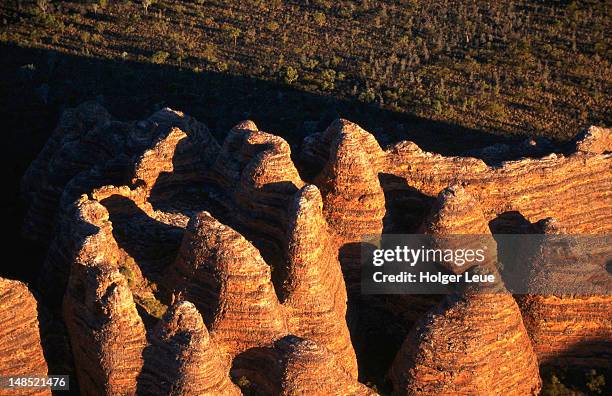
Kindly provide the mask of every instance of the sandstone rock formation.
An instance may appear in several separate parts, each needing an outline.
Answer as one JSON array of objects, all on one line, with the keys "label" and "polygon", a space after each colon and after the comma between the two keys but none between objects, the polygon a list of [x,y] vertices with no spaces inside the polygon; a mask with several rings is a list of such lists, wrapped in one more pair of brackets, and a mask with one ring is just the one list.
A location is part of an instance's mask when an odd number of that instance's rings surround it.
[{"label": "sandstone rock formation", "polygon": [[[47,366],[42,348],[37,315],[37,303],[25,284],[16,281],[0,278],[0,372],[2,376],[28,376],[35,377],[48,375]],[[11,390],[11,395],[51,395],[51,390],[47,388]]]},{"label": "sandstone rock formation", "polygon": [[[532,222],[548,217],[554,217],[573,233],[604,233],[612,228],[608,220],[612,211],[612,195],[610,187],[612,180],[609,128],[595,128],[577,140],[577,147],[597,147],[592,149],[571,150],[567,155],[554,154],[538,159],[525,158],[517,161],[508,161],[494,167],[488,166],[480,159],[465,157],[447,157],[423,151],[414,143],[406,141],[395,144],[384,151],[373,149],[365,143],[359,151],[367,153],[368,159],[376,173],[397,176],[393,178],[383,178],[382,188],[387,196],[400,198],[407,195],[415,199],[421,197],[414,194],[413,189],[429,197],[435,196],[443,189],[452,184],[460,184],[482,205],[485,217],[488,221],[505,212],[516,211]],[[328,162],[336,160],[329,158],[329,142],[342,135],[341,130],[359,127],[344,120],[342,129],[334,125],[323,134],[310,137],[305,143],[302,157],[304,162],[316,169],[322,169]]]},{"label": "sandstone rock formation", "polygon": [[588,368],[600,367],[608,369],[612,353],[612,310],[612,282],[605,266],[609,256],[609,238],[583,237],[568,238],[565,232],[554,219],[548,219],[543,225],[544,236],[539,248],[533,256],[526,258],[530,265],[529,288],[530,294],[517,296],[533,346],[541,364],[584,366]]},{"label": "sandstone rock formation", "polygon": [[385,197],[378,178],[376,162],[382,152],[373,136],[353,124],[341,120],[336,122],[326,131],[325,140],[329,139],[329,156],[324,168],[314,182],[320,187],[323,198],[323,209],[325,216],[338,238],[340,256],[349,292],[354,293],[358,291],[360,258],[361,249],[360,242],[364,236],[372,236],[381,235],[383,230],[383,218],[385,214]]},{"label": "sandstone rock formation", "polygon": [[[496,283],[489,285],[461,285],[415,326],[404,342],[390,370],[390,377],[395,395],[417,394],[422,395],[483,395],[491,392],[516,395],[537,395],[541,386],[536,355],[533,350],[516,301],[505,289],[494,265],[486,261],[484,270],[489,274],[492,270],[497,276]],[[460,187],[452,187],[441,192],[432,212],[426,219],[422,228],[436,235],[479,234],[487,231],[486,222],[477,202]]]},{"label": "sandstone rock formation", "polygon": [[311,341],[293,336],[287,336],[277,341],[270,347],[253,349],[236,359],[233,372],[238,376],[244,376],[252,382],[254,390],[263,394],[284,395],[375,395],[375,392],[355,380],[336,364],[334,357],[324,348]]},{"label": "sandstone rock formation", "polygon": [[468,290],[462,293],[449,296],[441,304],[422,319],[408,336],[398,354],[390,372],[390,378],[393,382],[395,395],[417,394],[422,395],[487,395],[491,393],[517,395],[537,395],[541,384],[539,376],[537,359],[532,348],[517,305],[511,295],[498,291],[485,292]]},{"label": "sandstone rock formation", "polygon": [[[364,235],[378,236],[387,232],[426,232],[438,238],[457,233],[485,235],[495,251],[489,232],[497,227],[516,232],[522,230],[519,220],[530,224],[553,215],[571,233],[605,233],[611,229],[612,201],[612,161],[608,129],[591,128],[569,151],[537,159],[525,158],[489,166],[477,158],[444,156],[425,152],[412,142],[401,142],[383,150],[371,134],[346,120],[337,120],[325,131],[306,138],[296,167],[287,141],[260,130],[249,120],[236,125],[219,145],[203,124],[177,111],[164,109],[139,122],[117,122],[100,106],[89,102],[65,113],[52,138],[23,178],[22,188],[30,207],[23,227],[27,234],[50,246],[40,281],[51,305],[64,295],[63,310],[83,394],[133,393],[140,390],[156,394],[169,393],[238,392],[230,382],[244,376],[266,394],[363,394],[371,392],[357,381],[357,361],[347,322],[352,320],[346,303],[359,304],[360,243]],[[516,304],[508,293],[481,293],[465,290],[445,299],[407,339],[390,374],[400,393],[413,385],[424,391],[481,393],[485,390],[535,392],[539,387],[537,365]],[[425,299],[411,307],[411,299],[392,301],[390,305],[406,312],[400,316],[415,318],[437,299]],[[575,315],[580,308],[606,320],[605,301],[589,307],[575,305]],[[552,308],[546,312],[560,323],[566,320]],[[584,327],[583,332],[606,338],[595,329]],[[555,329],[541,340],[558,337]],[[540,331],[527,320],[533,335]],[[437,367],[431,363],[434,355],[441,363]],[[508,350],[517,361],[508,361]],[[473,368],[480,379],[468,374]]]},{"label": "sandstone rock formation", "polygon": [[153,333],[151,343],[144,352],[145,364],[139,378],[138,392],[142,394],[155,395],[241,395],[239,388],[231,382],[229,375],[229,357],[222,354],[211,339],[200,314],[193,304],[185,301],[179,301],[171,306],[156,327]]},{"label": "sandstone rock formation", "polygon": [[138,313],[130,290],[126,280],[111,263],[76,263],[72,269],[64,303],[64,316],[69,332],[81,393],[88,395],[134,394],[137,386],[136,380],[142,368],[142,353],[146,343],[145,327]]},{"label": "sandstone rock formation", "polygon": [[281,292],[287,312],[289,333],[313,340],[335,354],[337,360],[353,378],[357,378],[357,362],[346,323],[347,303],[347,296],[337,255],[337,250],[322,212],[323,205],[321,195],[316,186],[308,185],[296,193],[291,211],[290,225],[288,229],[287,261],[286,278]]},{"label": "sandstone rock formation", "polygon": [[211,332],[211,337],[233,356],[253,347],[265,345],[287,334],[287,326],[283,310],[277,298],[271,279],[271,271],[255,247],[234,230],[220,223],[207,212],[201,212],[189,224],[176,264],[171,269],[169,277],[176,290],[186,299],[193,302],[203,315],[205,321]]}]

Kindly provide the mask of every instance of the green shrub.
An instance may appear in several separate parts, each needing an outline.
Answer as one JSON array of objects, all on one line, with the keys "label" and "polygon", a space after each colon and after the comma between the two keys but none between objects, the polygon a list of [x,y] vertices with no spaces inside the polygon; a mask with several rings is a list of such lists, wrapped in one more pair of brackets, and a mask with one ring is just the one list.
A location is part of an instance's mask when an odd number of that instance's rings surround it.
[{"label": "green shrub", "polygon": [[285,69],[284,74],[284,80],[287,84],[291,84],[298,80],[298,73],[296,69],[290,66],[289,66]]},{"label": "green shrub", "polygon": [[165,63],[168,58],[170,54],[168,52],[164,51],[156,51],[151,57],[151,62],[157,64],[161,64]]},{"label": "green shrub", "polygon": [[332,69],[324,69],[321,74],[320,85],[323,90],[333,90],[335,87],[336,72]]},{"label": "green shrub", "polygon": [[119,271],[124,277],[127,281],[129,287],[132,288],[134,285],[134,273],[128,266],[124,265],[119,268]]},{"label": "green shrub", "polygon": [[441,114],[443,112],[443,108],[442,104],[439,99],[438,101],[437,99],[432,102],[432,107],[433,111],[437,114]]},{"label": "green shrub", "polygon": [[158,318],[162,317],[166,311],[168,307],[153,297],[149,297],[145,298],[138,298],[138,301],[143,308],[152,316]]},{"label": "green shrub", "polygon": [[91,36],[89,32],[85,31],[80,34],[81,41],[85,44],[87,44],[90,40]]},{"label": "green shrub", "polygon": [[371,88],[371,87],[364,91],[359,94],[358,99],[364,102],[369,103],[373,102],[376,98],[375,92],[373,88]]},{"label": "green shrub", "polygon": [[325,25],[326,19],[326,15],[320,12],[318,12],[314,14],[313,18],[316,24],[321,27],[324,25]]}]

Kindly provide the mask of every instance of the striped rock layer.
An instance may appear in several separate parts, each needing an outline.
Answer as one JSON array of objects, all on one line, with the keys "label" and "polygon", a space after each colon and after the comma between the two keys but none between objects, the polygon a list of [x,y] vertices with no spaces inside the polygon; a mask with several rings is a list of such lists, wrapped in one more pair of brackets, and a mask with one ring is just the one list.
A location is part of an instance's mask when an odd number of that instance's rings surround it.
[{"label": "striped rock layer", "polygon": [[299,337],[288,336],[278,340],[272,346],[261,348],[255,348],[240,356],[235,360],[234,369],[236,376],[245,377],[250,380],[252,389],[262,394],[283,395],[373,395],[378,394],[352,378],[336,364],[334,356],[325,349],[313,342]]},{"label": "striped rock layer", "polygon": [[[404,342],[396,357],[389,374],[395,395],[417,394],[422,395],[485,395],[490,394],[537,395],[541,386],[537,358],[532,347],[518,306],[512,295],[506,291],[493,263],[486,262],[487,272],[494,271],[498,277],[496,284],[484,286],[461,286],[417,323]],[[452,187],[441,192],[432,212],[427,217],[422,228],[436,235],[468,235],[486,232],[486,223],[475,200],[460,187]]]},{"label": "striped rock layer", "polygon": [[[181,113],[166,108],[139,122],[117,122],[100,106],[88,103],[66,112],[51,139],[23,178],[22,189],[30,205],[24,228],[29,235],[50,245],[41,280],[55,301],[65,293],[63,308],[82,391],[87,394],[135,393],[140,387],[151,390],[152,378],[166,378],[165,387],[150,392],[187,389],[182,376],[194,378],[199,389],[233,389],[226,381],[230,366],[235,381],[239,363],[258,351],[281,361],[272,364],[283,372],[280,380],[267,378],[264,366],[246,371],[250,380],[273,393],[295,394],[303,389],[322,394],[344,388],[358,394],[363,387],[356,382],[357,362],[347,327],[347,296],[358,293],[360,240],[364,235],[375,236],[390,230],[418,230],[433,206],[434,210],[421,231],[443,236],[464,228],[466,233],[486,232],[500,218],[515,212],[531,223],[553,216],[572,233],[603,233],[610,230],[612,206],[609,129],[590,128],[566,154],[504,162],[494,167],[472,157],[447,157],[425,152],[412,142],[402,142],[383,150],[371,134],[346,120],[335,121],[325,132],[308,137],[302,147],[300,172],[294,164],[290,147],[282,138],[258,130],[254,123],[246,120],[233,128],[219,145],[203,124]],[[517,306],[501,294],[490,298],[462,293],[457,297],[458,317],[486,319],[498,311],[507,319],[508,327],[493,320],[491,328],[508,335],[489,352],[503,363],[502,348],[518,352],[523,369],[505,381],[490,379],[495,370],[471,347],[464,367],[478,367],[489,386],[504,392],[521,377],[526,392],[540,386],[534,374]],[[161,370],[147,360],[151,350],[176,356],[174,371]],[[168,339],[178,314],[192,331],[180,326],[175,331],[198,342],[186,350],[182,339]],[[201,328],[196,315],[186,314],[175,301],[191,301],[202,317]],[[210,355],[210,368],[205,372],[192,372],[193,362]],[[440,328],[465,321],[441,315]],[[473,379],[457,382],[477,390],[482,388]],[[479,204],[481,211],[467,212],[464,207],[474,205],[466,196]],[[335,372],[327,384],[327,376],[310,376],[309,372]],[[487,329],[482,329],[481,338],[492,339]],[[434,198],[448,186],[454,186],[438,199]],[[459,390],[449,379],[444,386]],[[450,357],[455,351],[441,352],[441,357]],[[400,373],[413,367],[402,363]]]},{"label": "striped rock layer", "polygon": [[[333,364],[353,381],[357,379],[357,363],[346,324],[346,292],[336,252],[336,243],[323,216],[320,192],[314,185],[304,186],[291,160],[289,147],[283,139],[258,131],[253,123],[243,123],[234,128],[222,146],[210,148],[193,143],[206,141],[204,127],[178,113],[166,110],[145,121],[123,126],[129,136],[135,134],[149,145],[138,146],[130,156],[132,164],[118,179],[96,168],[80,173],[67,183],[59,200],[59,232],[52,243],[45,267],[47,273],[65,285],[64,312],[82,392],[86,394],[132,394],[141,390],[161,394],[167,391],[186,392],[187,378],[202,378],[198,389],[216,389],[215,379],[228,378],[231,358],[250,349],[268,345],[288,334],[307,338],[334,357]],[[185,351],[179,346],[165,347],[160,335],[159,311],[176,296],[192,301],[203,317],[203,332],[210,330],[210,349],[218,351],[221,361],[213,364],[218,373],[212,376],[194,369],[186,360],[174,377],[159,368],[152,350],[174,353],[178,360]],[[200,160],[195,149],[204,150],[206,161]],[[113,306],[107,307],[106,294],[112,294]],[[161,379],[165,387],[153,386]]]},{"label": "striped rock layer", "polygon": [[410,333],[398,353],[389,373],[395,395],[487,395],[491,394],[528,395],[537,395],[541,387],[536,356],[533,351],[517,305],[509,293],[486,293],[479,291],[474,293],[464,293],[447,297],[441,305],[426,315]]},{"label": "striped rock layer", "polygon": [[143,366],[142,354],[146,343],[146,334],[143,322],[136,308],[133,297],[126,280],[119,272],[116,266],[106,262],[94,263],[74,264],[64,300],[64,317],[68,330],[81,392],[88,395],[134,394],[136,390],[136,379]]},{"label": "striped rock layer", "polygon": [[[539,249],[533,257],[528,257],[531,273],[530,294],[517,297],[535,351],[541,364],[609,368],[612,357],[612,302],[610,276],[605,267],[609,252],[609,238],[570,239],[564,236],[565,232],[554,219],[548,219],[544,225],[544,238]],[[593,285],[577,293],[577,285]]]},{"label": "striped rock layer", "polygon": [[[49,373],[43,352],[39,330],[39,324],[37,314],[37,302],[26,285],[21,282],[0,278],[0,372],[2,376],[21,376],[36,377],[45,376]],[[11,390],[10,395],[51,395],[50,389],[46,388]]]},{"label": "striped rock layer", "polygon": [[231,382],[229,375],[229,359],[223,355],[212,341],[200,314],[194,305],[186,301],[180,301],[171,306],[156,327],[151,338],[151,343],[144,351],[145,364],[139,378],[138,393],[152,395],[241,395],[239,388]]},{"label": "striped rock layer", "polygon": [[[449,157],[423,151],[411,141],[400,142],[384,150],[363,135],[372,136],[354,124],[343,120],[333,124],[322,134],[309,137],[302,152],[302,160],[314,169],[323,169],[330,164],[338,161],[330,143],[348,134],[365,143],[358,150],[369,159],[375,174],[395,176],[381,179],[381,186],[387,196],[397,200],[410,198],[423,201],[424,197],[414,196],[414,190],[425,196],[434,197],[448,185],[459,184],[482,205],[485,218],[489,221],[506,212],[517,211],[530,221],[534,223],[543,218],[554,217],[572,233],[605,233],[612,228],[610,217],[612,213],[612,187],[610,129],[593,127],[577,139],[575,148],[564,154],[553,154],[539,159],[525,158],[520,160],[503,162],[498,166],[489,166],[477,158],[463,157]],[[419,203],[415,202],[412,206],[419,209]],[[387,202],[387,206],[392,206],[394,202]],[[422,204],[427,205],[426,199]]]}]

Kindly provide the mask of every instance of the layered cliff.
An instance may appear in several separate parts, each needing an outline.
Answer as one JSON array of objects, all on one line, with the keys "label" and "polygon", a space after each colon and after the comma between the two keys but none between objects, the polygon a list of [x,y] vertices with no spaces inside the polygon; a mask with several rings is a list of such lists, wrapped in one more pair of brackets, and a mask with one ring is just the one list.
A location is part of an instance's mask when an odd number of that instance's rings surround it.
[{"label": "layered cliff", "polygon": [[[417,394],[422,395],[484,395],[492,393],[518,395],[537,395],[541,386],[537,358],[532,347],[518,306],[512,295],[506,291],[494,261],[487,261],[477,268],[450,268],[456,272],[478,270],[496,274],[496,281],[489,285],[461,285],[417,323],[404,342],[396,357],[389,374],[395,395]],[[477,201],[462,188],[456,186],[441,191],[431,213],[427,216],[422,228],[435,236],[462,235],[477,235],[487,232],[487,224]],[[490,249],[494,249],[494,242],[488,240]],[[451,241],[442,248],[453,248]]]},{"label": "layered cliff", "polygon": [[[27,376],[32,377],[47,376],[47,363],[43,354],[38,319],[37,302],[26,285],[21,282],[0,278],[0,372],[2,376]],[[10,394],[17,395],[52,395],[49,388],[28,389],[12,390]]]},{"label": "layered cliff", "polygon": [[[591,128],[565,153],[488,165],[476,158],[443,156],[423,151],[412,142],[401,142],[383,150],[371,134],[347,120],[337,120],[325,131],[306,138],[296,166],[286,140],[259,130],[251,120],[237,124],[219,145],[203,124],[177,111],[163,109],[141,122],[114,121],[100,106],[90,103],[66,112],[49,143],[24,176],[22,188],[30,205],[24,228],[33,238],[50,243],[40,282],[51,303],[61,300],[83,394],[133,394],[238,393],[233,383],[243,377],[265,394],[366,394],[371,391],[357,381],[358,371],[356,352],[365,351],[368,337],[350,337],[361,327],[385,325],[365,316],[356,321],[346,303],[363,304],[359,297],[360,244],[364,236],[378,236],[391,232],[419,232],[431,234],[436,242],[450,247],[449,235],[464,234],[485,236],[476,240],[495,252],[497,247],[489,232],[502,229],[520,233],[523,226],[553,215],[570,233],[606,233],[612,223],[612,178],[608,128]],[[397,299],[386,304],[412,320],[421,318],[398,353],[390,375],[397,394],[418,391],[424,393],[534,393],[540,388],[535,355],[516,301],[498,283],[496,291],[459,290],[421,317],[438,298]],[[563,343],[594,358],[593,349],[610,344],[609,327],[585,324],[588,315],[602,322],[609,321],[607,297],[588,299],[525,299],[523,313],[538,356],[546,363],[560,355]],[[573,314],[574,338],[559,333],[569,320],[563,311]],[[581,343],[599,341],[583,350]]]},{"label": "layered cliff", "polygon": [[[506,161],[497,166],[489,166],[480,159],[467,157],[448,157],[424,151],[413,142],[403,141],[389,147],[383,151],[375,142],[364,144],[355,150],[365,154],[375,173],[381,175],[391,175],[396,177],[380,177],[385,195],[397,200],[410,198],[416,200],[411,206],[416,210],[421,209],[421,204],[427,205],[427,198],[421,195],[434,197],[443,189],[452,184],[461,184],[483,207],[484,215],[489,222],[504,212],[517,211],[532,223],[547,217],[554,217],[573,233],[604,233],[611,229],[609,218],[612,211],[612,194],[609,187],[612,183],[612,175],[609,170],[612,157],[610,143],[610,129],[594,127],[578,137],[574,148],[565,154],[552,154],[538,159],[526,158],[515,161]],[[347,121],[342,121],[342,129],[335,124],[323,133],[309,137],[302,152],[302,161],[314,169],[321,169],[337,160],[331,149],[330,142],[341,139],[346,129],[352,130],[359,127]],[[387,206],[392,206],[393,202],[387,202]]]},{"label": "layered cliff", "polygon": [[145,364],[139,378],[138,393],[152,395],[194,395],[198,394],[225,395],[241,395],[239,388],[231,382],[229,375],[229,356],[224,355],[217,347],[211,338],[199,312],[194,305],[186,301],[178,301],[171,306],[153,331],[150,344],[143,353]]},{"label": "layered cliff", "polygon": [[517,297],[536,353],[541,364],[567,365],[608,368],[612,354],[612,302],[610,274],[605,267],[609,258],[609,238],[584,237],[568,238],[564,229],[553,219],[548,219],[543,225],[542,238],[535,252],[525,258],[529,264],[530,275],[529,294]]}]

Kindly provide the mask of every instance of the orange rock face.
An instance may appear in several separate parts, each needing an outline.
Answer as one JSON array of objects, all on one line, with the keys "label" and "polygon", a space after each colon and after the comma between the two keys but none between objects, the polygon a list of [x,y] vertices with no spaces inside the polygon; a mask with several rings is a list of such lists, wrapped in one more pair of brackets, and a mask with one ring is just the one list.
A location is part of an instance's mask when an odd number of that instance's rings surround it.
[{"label": "orange rock face", "polygon": [[[609,357],[612,353],[612,343],[610,339],[612,332],[612,297],[609,293],[610,287],[609,274],[603,267],[605,263],[598,255],[602,251],[607,253],[610,246],[598,246],[596,238],[585,241],[568,239],[563,236],[566,230],[560,229],[556,221],[550,219],[544,226],[544,240],[534,257],[528,258],[532,264],[530,280],[531,294],[517,297],[536,353],[541,364],[567,365],[608,368],[610,363]],[[577,284],[593,284],[592,288],[576,293]]]},{"label": "orange rock face", "polygon": [[[537,358],[532,347],[517,304],[512,295],[505,290],[502,281],[498,280],[496,284],[484,287],[465,286],[445,298],[440,305],[428,313],[415,327],[408,336],[397,355],[389,373],[395,395],[417,394],[422,395],[484,395],[492,392],[515,395],[537,395],[541,386]],[[426,219],[422,228],[436,235],[464,235],[487,233],[485,220],[476,201],[460,187],[452,187],[441,192],[431,214]],[[490,268],[491,263],[482,264]]]},{"label": "orange rock face", "polygon": [[423,395],[488,395],[494,389],[496,393],[516,395],[537,395],[540,388],[540,382],[537,359],[532,348],[517,305],[510,294],[476,292],[447,297],[441,305],[427,315],[408,336],[398,354],[390,372],[390,377],[394,385],[394,395],[416,394]]},{"label": "orange rock face", "polygon": [[[359,305],[360,245],[362,238],[399,230],[432,234],[437,238],[455,234],[489,235],[497,227],[517,231],[516,217],[530,224],[553,215],[570,233],[607,233],[612,225],[612,180],[609,129],[592,128],[576,140],[573,150],[538,159],[526,158],[490,166],[477,158],[443,156],[425,152],[411,142],[402,142],[383,150],[372,135],[350,121],[336,120],[326,131],[306,138],[296,167],[287,141],[258,129],[252,121],[244,121],[232,129],[219,145],[204,125],[182,113],[165,108],[140,122],[118,122],[97,104],[85,104],[65,113],[52,138],[23,178],[22,189],[30,205],[23,229],[32,237],[50,246],[41,277],[41,290],[53,305],[59,305],[63,295],[63,316],[69,335],[82,394],[239,394],[235,384],[243,377],[263,394],[371,394],[370,390],[358,382],[357,358],[347,323],[353,320],[346,301]],[[389,373],[397,394],[479,394],[496,393],[527,394],[537,392],[540,386],[536,358],[516,303],[508,293],[480,293],[464,290],[445,298],[440,306],[430,311],[404,342]],[[544,361],[559,356],[561,343],[579,349],[581,341],[597,339],[610,343],[604,327],[586,326],[586,316],[609,321],[609,300],[536,300],[530,299],[522,307],[537,355]],[[417,310],[407,298],[388,302],[406,317],[418,317],[435,299],[424,298]],[[558,334],[567,323],[577,326],[573,338]],[[573,323],[561,314],[563,309],[573,314]]]},{"label": "orange rock face", "polygon": [[190,223],[176,264],[170,268],[171,272],[169,276],[176,291],[195,304],[202,313],[209,328],[213,339],[224,347],[232,356],[252,347],[265,345],[288,333],[283,310],[276,295],[271,279],[270,267],[266,264],[256,248],[233,229],[220,223],[207,212],[201,212]]},{"label": "orange rock face", "polygon": [[293,336],[287,336],[277,341],[270,347],[253,349],[237,358],[235,362],[234,370],[237,376],[244,376],[250,379],[255,390],[263,394],[284,395],[376,395],[373,391],[350,377],[347,372],[340,368],[331,354],[324,348],[311,341]]},{"label": "orange rock face", "polygon": [[324,168],[314,182],[320,187],[323,198],[323,213],[337,236],[340,253],[340,258],[350,294],[357,292],[359,287],[360,243],[363,237],[381,235],[383,230],[383,218],[385,214],[385,197],[379,181],[376,165],[377,154],[383,153],[375,139],[356,125],[341,121],[333,124],[326,132],[331,144],[328,159]]},{"label": "orange rock face", "polygon": [[181,395],[192,394],[241,395],[239,388],[231,382],[228,374],[229,370],[229,357],[222,354],[211,339],[200,314],[194,305],[185,301],[180,301],[172,305],[154,330],[151,343],[144,352],[145,365],[139,377],[139,383],[138,392],[142,394],[155,395]]},{"label": "orange rock face", "polygon": [[[37,303],[25,284],[0,277],[0,372],[2,376],[29,376],[34,377],[47,375],[47,364],[43,355],[37,315]],[[51,395],[51,391],[46,388],[34,389],[30,388],[22,390],[11,390],[9,394],[20,395]]]},{"label": "orange rock face", "polygon": [[347,296],[337,255],[337,250],[322,212],[322,197],[315,185],[307,185],[296,193],[291,211],[287,250],[287,275],[282,288],[283,304],[287,312],[288,330],[293,334],[312,340],[325,347],[334,354],[339,363],[353,378],[357,378],[357,362],[346,323],[346,306]]},{"label": "orange rock face", "polygon": [[132,294],[124,277],[113,266],[103,263],[90,266],[76,264],[72,271],[64,302],[64,316],[69,332],[81,393],[91,395],[135,394],[136,389],[136,380],[142,368],[142,353],[146,343],[146,337],[144,325],[136,309]]}]

